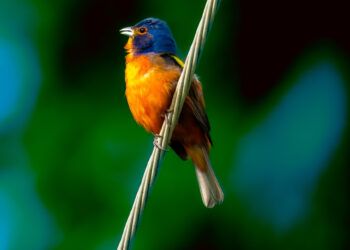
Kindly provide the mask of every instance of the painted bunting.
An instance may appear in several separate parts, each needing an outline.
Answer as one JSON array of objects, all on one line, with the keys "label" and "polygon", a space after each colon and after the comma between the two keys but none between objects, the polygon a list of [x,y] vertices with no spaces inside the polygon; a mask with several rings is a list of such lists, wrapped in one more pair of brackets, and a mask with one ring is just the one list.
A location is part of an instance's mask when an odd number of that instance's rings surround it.
[{"label": "painted bunting", "polygon": [[[129,107],[135,120],[148,131],[156,135],[160,132],[161,127],[169,108],[175,88],[183,67],[183,63],[176,55],[176,44],[172,34],[166,22],[155,18],[146,18],[135,25],[121,29],[120,33],[129,37],[128,41],[124,47],[127,53],[126,58],[125,80],[126,82],[126,96]],[[210,132],[209,120],[205,111],[205,106],[201,83],[195,75],[188,94],[185,100],[183,108],[171,139],[170,146],[180,158],[185,159],[190,158],[195,166],[196,173],[200,189],[202,199],[205,206],[210,208],[223,201],[224,195],[211,166],[209,158],[209,153],[212,143],[209,132]]]}]

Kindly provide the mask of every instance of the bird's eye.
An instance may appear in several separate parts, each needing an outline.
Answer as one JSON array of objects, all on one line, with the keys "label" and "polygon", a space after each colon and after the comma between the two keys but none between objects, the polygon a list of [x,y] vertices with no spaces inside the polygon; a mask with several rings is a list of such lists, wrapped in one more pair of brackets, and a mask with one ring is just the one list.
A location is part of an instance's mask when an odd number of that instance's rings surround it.
[{"label": "bird's eye", "polygon": [[145,34],[147,32],[147,28],[143,27],[140,27],[139,30],[140,35],[141,34]]}]

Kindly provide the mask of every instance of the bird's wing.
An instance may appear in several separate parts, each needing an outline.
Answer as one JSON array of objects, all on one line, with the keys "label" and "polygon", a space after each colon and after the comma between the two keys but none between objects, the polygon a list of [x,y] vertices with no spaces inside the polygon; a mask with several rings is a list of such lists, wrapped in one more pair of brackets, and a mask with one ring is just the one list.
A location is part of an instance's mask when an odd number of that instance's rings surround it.
[{"label": "bird's wing", "polygon": [[[208,137],[208,138],[212,144],[212,142],[209,134],[210,130],[210,126],[209,121],[207,115],[205,111],[205,103],[201,84],[196,75],[195,74],[190,88],[189,93],[185,101],[185,102],[191,109],[199,125]],[[178,67],[183,68],[184,64],[183,61],[176,56],[174,55],[165,54],[161,56],[167,60],[172,61],[172,63],[177,65]]]},{"label": "bird's wing", "polygon": [[209,134],[210,130],[210,126],[209,121],[207,115],[205,111],[205,105],[203,93],[201,84],[195,75],[191,87],[189,91],[188,97],[186,98],[186,102],[190,107],[193,111],[195,117],[199,124],[203,130],[207,135],[210,141],[211,141]]}]

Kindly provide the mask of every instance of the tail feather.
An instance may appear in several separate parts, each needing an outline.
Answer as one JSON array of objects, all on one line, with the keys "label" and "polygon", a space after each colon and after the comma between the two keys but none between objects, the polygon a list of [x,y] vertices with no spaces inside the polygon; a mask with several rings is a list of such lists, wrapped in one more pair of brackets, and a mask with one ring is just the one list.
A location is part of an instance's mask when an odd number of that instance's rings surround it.
[{"label": "tail feather", "polygon": [[192,160],[196,167],[195,169],[198,182],[203,203],[206,207],[211,208],[220,203],[224,201],[224,194],[217,179],[213,170],[210,163],[207,151],[203,148],[199,147],[198,148],[190,150],[189,154]]}]

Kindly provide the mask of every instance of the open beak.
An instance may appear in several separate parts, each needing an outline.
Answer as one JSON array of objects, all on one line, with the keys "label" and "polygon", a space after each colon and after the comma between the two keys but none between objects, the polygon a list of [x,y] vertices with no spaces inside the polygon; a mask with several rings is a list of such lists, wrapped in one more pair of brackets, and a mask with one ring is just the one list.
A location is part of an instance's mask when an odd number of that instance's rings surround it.
[{"label": "open beak", "polygon": [[121,34],[124,35],[128,36],[130,37],[134,35],[133,29],[130,27],[124,27],[126,28],[122,28],[120,31]]}]

